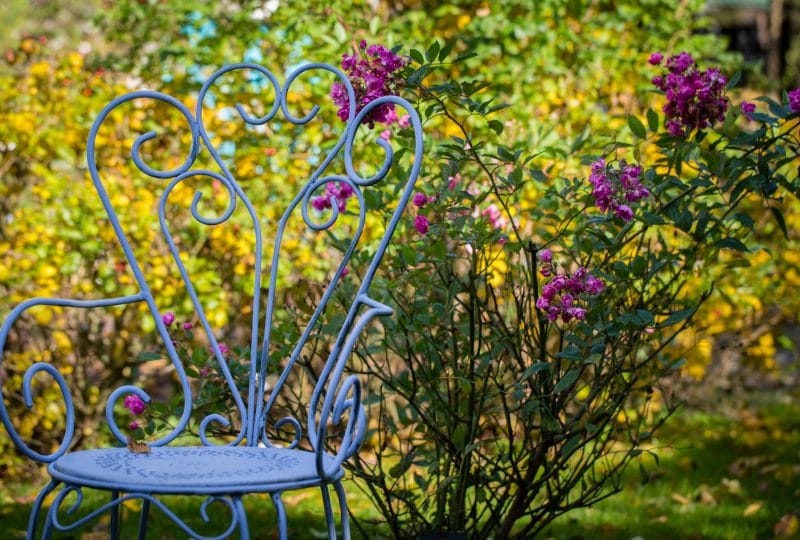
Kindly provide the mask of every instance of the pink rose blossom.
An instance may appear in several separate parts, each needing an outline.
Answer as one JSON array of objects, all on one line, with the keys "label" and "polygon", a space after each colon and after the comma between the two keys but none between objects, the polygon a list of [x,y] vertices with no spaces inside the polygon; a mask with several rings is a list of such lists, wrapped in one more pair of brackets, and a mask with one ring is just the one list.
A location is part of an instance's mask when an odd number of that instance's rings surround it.
[{"label": "pink rose blossom", "polygon": [[402,128],[408,128],[411,126],[410,117],[408,114],[404,114],[406,115],[401,116],[398,121],[398,125]]},{"label": "pink rose blossom", "polygon": [[788,92],[788,102],[790,111],[795,113],[800,112],[800,87]]},{"label": "pink rose blossom", "polygon": [[418,191],[413,197],[412,201],[414,205],[420,208],[424,207],[428,202],[428,197]]},{"label": "pink rose blossom", "polygon": [[452,176],[449,177],[448,182],[448,189],[453,190],[457,187],[457,186],[462,180],[461,174],[457,173],[456,175]]},{"label": "pink rose blossom", "polygon": [[574,319],[580,321],[586,318],[587,306],[591,299],[605,288],[603,282],[590,273],[583,267],[579,267],[572,275],[558,274],[542,287],[541,294],[536,302],[536,307],[545,313],[549,321],[555,321],[560,318],[566,324]]},{"label": "pink rose blossom", "polygon": [[428,231],[429,227],[429,222],[426,216],[420,214],[415,217],[414,221],[414,225],[416,229],[421,235],[425,235]]},{"label": "pink rose blossom", "polygon": [[743,101],[740,106],[741,110],[745,117],[752,120],[753,119],[752,115],[756,110],[756,106],[754,103]]},{"label": "pink rose blossom", "polygon": [[683,52],[667,59],[665,66],[666,70],[662,76],[654,77],[652,81],[657,88],[664,92],[667,102],[662,110],[667,118],[665,125],[672,136],[686,136],[696,129],[703,129],[723,120],[729,103],[728,98],[724,95],[727,78],[716,68],[710,68],[704,71],[699,70],[696,63],[690,54]]},{"label": "pink rose blossom", "polygon": [[137,416],[143,413],[145,409],[146,405],[144,401],[136,394],[128,394],[125,398],[123,403],[124,407],[128,409],[132,414]]},{"label": "pink rose blossom", "polygon": [[167,312],[162,315],[162,319],[163,323],[167,326],[170,326],[175,320],[175,316],[173,312]]},{"label": "pink rose blossom", "polygon": [[192,323],[188,322],[187,322],[183,324],[183,329],[187,331],[191,330],[193,327]]},{"label": "pink rose blossom", "polygon": [[552,254],[551,249],[547,248],[542,250],[539,253],[539,259],[544,263],[550,263],[552,260]]},{"label": "pink rose blossom", "polygon": [[133,421],[128,425],[129,429],[133,431],[134,430],[138,429],[140,427],[138,422],[137,421]]}]

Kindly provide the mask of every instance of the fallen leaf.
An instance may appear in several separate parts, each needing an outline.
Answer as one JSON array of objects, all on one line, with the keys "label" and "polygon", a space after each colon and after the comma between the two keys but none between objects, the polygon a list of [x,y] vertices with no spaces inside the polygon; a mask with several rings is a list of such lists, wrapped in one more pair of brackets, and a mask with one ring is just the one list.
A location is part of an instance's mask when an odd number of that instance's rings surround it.
[{"label": "fallen leaf", "polygon": [[794,536],[800,529],[800,519],[796,516],[792,514],[786,514],[774,526],[773,530],[775,537],[786,538]]},{"label": "fallen leaf", "polygon": [[700,485],[698,494],[696,497],[696,501],[704,505],[708,506],[712,506],[717,504],[717,500],[710,491],[707,485]]},{"label": "fallen leaf", "polygon": [[763,504],[762,502],[755,502],[748,505],[743,512],[743,517],[748,517],[754,514],[759,511]]},{"label": "fallen leaf", "polygon": [[672,499],[682,505],[687,505],[691,502],[688,498],[681,495],[677,493],[673,493],[671,496]]},{"label": "fallen leaf", "polygon": [[741,493],[741,485],[738,479],[733,479],[723,478],[721,481],[722,484],[731,495],[737,495]]}]

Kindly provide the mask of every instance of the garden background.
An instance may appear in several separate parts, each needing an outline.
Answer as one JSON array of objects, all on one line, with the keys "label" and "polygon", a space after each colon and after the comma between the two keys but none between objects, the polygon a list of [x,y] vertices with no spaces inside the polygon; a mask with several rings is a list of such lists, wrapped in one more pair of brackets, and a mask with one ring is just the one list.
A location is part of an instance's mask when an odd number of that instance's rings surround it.
[{"label": "garden background", "polygon": [[[703,64],[719,66],[725,74],[743,73],[739,88],[730,93],[733,106],[762,93],[781,101],[780,91],[800,86],[800,3],[785,2],[783,61],[778,78],[764,76],[762,64],[746,62],[717,31],[720,15],[701,1],[648,1],[426,2],[339,2],[335,9],[322,2],[198,2],[189,0],[90,2],[12,0],[2,14],[0,85],[0,214],[0,317],[31,296],[97,297],[130,295],[134,286],[89,180],[84,161],[87,133],[96,113],[115,96],[140,87],[161,90],[191,103],[204,79],[223,64],[240,61],[260,63],[286,74],[304,60],[337,63],[363,39],[407,52],[413,48],[436,57],[446,43],[465,57],[440,69],[446,78],[487,81],[490,93],[509,106],[493,112],[484,132],[491,142],[533,156],[526,166],[548,179],[587,176],[576,150],[602,140],[629,137],[650,121],[646,110],[659,101],[651,83],[650,53],[688,51]],[[554,521],[544,536],[746,538],[796,535],[800,529],[800,425],[797,402],[800,284],[800,202],[781,185],[782,217],[755,200],[740,209],[742,223],[757,224],[745,250],[721,249],[717,266],[690,285],[698,293],[711,293],[689,325],[670,345],[675,371],[659,390],[683,403],[623,476],[622,492],[587,509],[572,510]],[[159,376],[159,364],[130,362],[156,347],[150,315],[133,307],[108,313],[36,310],[0,367],[3,384],[16,389],[26,366],[39,359],[57,362],[73,386],[82,423],[77,442],[81,447],[109,441],[100,419],[108,390],[98,382],[138,377],[160,380],[162,397],[169,400],[170,380]],[[208,317],[230,342],[242,342],[246,301],[252,237],[215,228],[214,250],[200,250],[194,270],[209,294]],[[220,118],[216,130],[236,156],[236,174],[241,178],[263,174],[265,158],[282,173],[304,179],[326,133],[309,130],[309,146],[285,149],[288,134],[277,129],[264,139]],[[0,430],[0,530],[13,535],[23,530],[35,487],[43,485],[43,471],[24,460]],[[122,180],[111,200],[127,209],[135,243],[144,251],[158,244],[152,223],[153,190],[122,160],[109,162],[114,177]],[[280,276],[296,299],[306,298],[332,267],[321,243],[293,245],[299,269]],[[43,415],[19,414],[18,429],[50,449],[62,415],[46,387],[36,398]],[[192,313],[165,254],[147,259],[164,307],[188,322]],[[127,127],[106,136],[104,156],[122,155],[134,132],[152,125],[178,130],[176,117],[157,109],[134,111]],[[316,496],[301,494],[286,500],[293,534],[315,536],[304,524],[323,521]],[[370,538],[390,534],[372,500],[349,484],[353,510]],[[442,140],[462,135],[458,124],[441,115],[425,124],[426,137]],[[279,213],[292,190],[278,182],[252,188]],[[529,205],[536,205],[542,195],[533,175],[521,192]],[[273,519],[267,500],[251,502],[254,521]],[[326,100],[331,89],[323,85],[309,91]],[[413,479],[413,466],[402,471]]]}]

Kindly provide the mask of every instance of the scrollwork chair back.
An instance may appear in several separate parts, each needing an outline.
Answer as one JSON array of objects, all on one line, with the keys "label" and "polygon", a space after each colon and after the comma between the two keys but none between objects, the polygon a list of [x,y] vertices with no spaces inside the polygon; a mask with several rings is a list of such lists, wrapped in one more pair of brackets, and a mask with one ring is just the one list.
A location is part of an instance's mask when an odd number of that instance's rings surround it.
[{"label": "scrollwork chair back", "polygon": [[[389,95],[371,102],[357,112],[355,96],[350,80],[337,68],[324,64],[306,64],[293,72],[282,87],[272,72],[256,64],[237,64],[220,69],[209,78],[200,90],[194,115],[179,100],[157,91],[137,91],[116,98],[100,112],[90,131],[87,152],[89,173],[138,287],[136,294],[97,300],[34,298],[15,307],[0,329],[0,355],[13,323],[33,306],[92,308],[145,303],[178,378],[184,400],[179,422],[168,433],[149,443],[150,453],[134,453],[125,448],[68,451],[75,431],[74,406],[65,377],[52,365],[38,361],[24,372],[22,395],[27,408],[33,407],[32,379],[41,372],[55,381],[64,398],[66,430],[61,444],[50,455],[35,451],[17,432],[4,402],[0,398],[0,418],[13,442],[24,455],[47,465],[52,479],[36,499],[29,519],[28,538],[36,537],[40,510],[47,495],[58,490],[45,516],[41,536],[77,529],[105,512],[111,512],[111,537],[119,535],[119,505],[130,499],[142,500],[138,534],[144,538],[150,506],[156,506],[187,535],[196,538],[224,538],[237,530],[244,539],[250,535],[242,497],[253,492],[270,493],[277,510],[280,539],[287,536],[287,522],[281,494],[287,490],[320,486],[330,538],[337,536],[328,487],[333,486],[339,500],[342,535],[349,539],[348,512],[341,480],[344,475],[342,464],[356,453],[366,431],[366,417],[361,403],[362,387],[359,377],[345,374],[345,365],[359,336],[375,317],[389,315],[393,310],[369,296],[369,287],[410,197],[422,163],[422,131],[418,114],[405,99]],[[157,206],[160,229],[240,415],[240,432],[226,446],[215,446],[206,435],[212,421],[229,427],[230,419],[211,413],[199,423],[200,446],[167,446],[185,432],[192,410],[192,388],[148,282],[148,278],[127,237],[96,163],[98,132],[106,119],[123,103],[142,99],[157,100],[177,110],[191,130],[191,147],[183,164],[171,170],[154,169],[142,158],[142,148],[158,135],[152,131],[141,135],[132,143],[131,158],[140,171],[166,184]],[[320,110],[316,105],[304,116],[295,118],[288,108],[288,92],[300,75],[312,70],[330,71],[345,87],[349,98],[349,115],[341,135],[291,201],[276,227],[268,282],[261,273],[265,246],[261,222],[253,205],[214,145],[204,123],[204,102],[209,91],[223,74],[238,71],[256,71],[275,96],[268,114],[254,118],[240,105],[235,106],[242,120],[252,126],[266,125],[281,113],[285,120],[299,127],[310,123]],[[219,216],[202,215],[199,205],[203,192],[196,192],[191,204],[191,216],[203,225],[216,226],[229,219],[238,204],[243,206],[253,226],[255,258],[250,331],[249,377],[246,392],[240,392],[168,225],[166,206],[171,193],[183,181],[199,176],[219,182],[229,197],[226,209]],[[352,159],[357,132],[372,110],[388,105],[404,109],[409,116],[414,139],[414,153],[404,186],[398,189],[399,201],[372,256],[311,394],[305,432],[299,419],[291,415],[272,421],[275,399],[279,395],[354,252],[365,226],[366,204],[362,190],[385,179],[393,164],[393,147],[384,139],[375,137],[385,156],[375,175],[360,177]],[[328,218],[316,222],[309,209],[313,196],[333,182],[349,185],[358,201],[357,225],[342,259],[268,396],[264,389],[276,303],[277,277],[283,239],[289,217],[299,208],[306,225],[314,231],[325,231],[338,220],[340,212],[335,200]],[[231,520],[225,531],[215,536],[203,536],[176,515],[157,497],[162,494],[206,495],[200,514],[208,522],[207,504],[219,500],[230,509]],[[65,512],[70,516],[81,504],[85,486],[111,492],[110,502],[67,524],[60,509],[68,495],[75,494],[78,500]],[[127,438],[115,420],[115,406],[122,397],[133,393],[147,403],[152,399],[144,389],[128,383],[112,391],[106,403],[106,419],[111,433],[122,444]],[[275,445],[266,434],[270,429],[292,428],[294,438],[286,448]],[[326,449],[327,427],[344,423],[338,448]],[[219,171],[194,168],[200,150],[209,152]],[[326,173],[336,159],[344,168],[343,174]],[[262,289],[267,291],[264,323],[261,327]],[[305,450],[299,444],[304,437],[308,442]]]}]

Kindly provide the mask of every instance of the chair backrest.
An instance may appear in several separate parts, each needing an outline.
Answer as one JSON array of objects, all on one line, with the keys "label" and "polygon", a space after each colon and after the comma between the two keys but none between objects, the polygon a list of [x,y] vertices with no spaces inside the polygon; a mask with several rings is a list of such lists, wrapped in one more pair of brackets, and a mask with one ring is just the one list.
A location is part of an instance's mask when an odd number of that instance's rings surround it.
[{"label": "chair backrest", "polygon": [[[364,419],[360,403],[361,383],[354,377],[343,378],[344,365],[360,332],[374,316],[390,314],[390,309],[369,297],[368,290],[385,250],[411,195],[420,170],[423,149],[421,124],[417,113],[407,101],[395,96],[386,96],[371,102],[357,112],[354,90],[346,75],[336,68],[325,64],[307,64],[294,71],[282,87],[272,72],[256,64],[236,64],[220,69],[209,78],[200,91],[194,114],[174,97],[154,91],[139,91],[124,95],[110,102],[98,116],[90,131],[87,153],[90,174],[140,291],[132,296],[120,298],[118,303],[145,302],[179,379],[185,401],[179,423],[169,433],[150,444],[156,446],[167,444],[183,432],[191,416],[192,398],[191,385],[149,285],[149,278],[134,253],[123,226],[113,205],[96,160],[98,132],[111,113],[125,102],[143,99],[157,100],[180,111],[191,133],[191,147],[183,164],[173,170],[158,170],[145,163],[141,151],[158,134],[149,132],[139,136],[132,144],[132,158],[136,167],[145,174],[164,181],[165,186],[158,200],[158,217],[161,231],[218,363],[220,373],[228,385],[241,416],[241,430],[232,444],[271,444],[266,435],[271,410],[279,393],[342,275],[364,230],[367,209],[363,190],[386,178],[395,160],[391,145],[376,134],[376,142],[383,148],[384,160],[373,176],[360,177],[352,159],[357,130],[376,108],[390,106],[406,109],[414,139],[414,152],[403,187],[396,190],[400,197],[352,301],[311,396],[306,435],[315,449],[321,445],[327,423],[333,419],[335,424],[349,410],[348,424],[343,436],[341,458],[354,452],[364,432]],[[316,105],[303,117],[293,117],[288,108],[290,89],[299,76],[312,70],[322,70],[334,74],[346,89],[349,99],[349,115],[338,139],[288,205],[277,226],[274,238],[265,241],[261,221],[253,205],[212,142],[204,122],[204,105],[211,89],[221,76],[236,71],[255,73],[275,98],[269,111],[264,117],[253,117],[240,104],[235,107],[244,122],[252,126],[266,125],[280,115],[284,121],[302,127],[313,120],[320,109]],[[215,226],[229,219],[237,205],[243,205],[251,221],[255,235],[254,295],[251,308],[249,380],[246,393],[240,393],[189,272],[171,233],[166,212],[167,202],[174,189],[185,180],[198,177],[219,183],[229,198],[227,207],[220,216],[203,216],[198,205],[204,193],[196,192],[191,204],[191,216],[202,225]],[[342,260],[325,289],[298,341],[294,345],[279,378],[267,397],[264,387],[275,313],[278,272],[285,230],[289,217],[299,210],[307,227],[315,231],[325,231],[334,225],[341,214],[334,198],[326,215],[308,207],[327,189],[329,194],[346,189],[358,202],[358,220]],[[148,401],[149,397],[140,387],[125,385],[113,391],[106,406],[108,424],[119,441],[126,440],[114,417],[115,403],[131,392]],[[272,423],[273,428],[293,427],[295,446],[304,434],[299,420],[291,415]],[[209,422],[230,423],[228,419],[216,413],[202,419],[199,435],[205,444],[211,444],[206,435]],[[195,164],[200,151],[209,152],[218,170],[196,169]],[[262,275],[266,243],[273,244],[269,276]],[[335,162],[343,170],[337,175],[327,171]],[[266,288],[265,314],[262,292]]]}]

